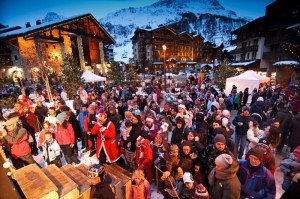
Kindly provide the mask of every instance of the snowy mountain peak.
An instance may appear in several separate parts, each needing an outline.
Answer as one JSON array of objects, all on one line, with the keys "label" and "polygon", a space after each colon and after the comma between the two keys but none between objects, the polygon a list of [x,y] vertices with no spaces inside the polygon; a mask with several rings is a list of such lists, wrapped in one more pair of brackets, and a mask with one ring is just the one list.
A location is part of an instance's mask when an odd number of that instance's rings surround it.
[{"label": "snowy mountain peak", "polygon": [[60,15],[56,14],[58,13],[52,12],[48,12],[45,17],[46,18],[42,19],[42,23],[54,21],[60,20],[65,18],[64,16]]},{"label": "snowy mountain peak", "polygon": [[216,44],[218,46],[223,43],[225,46],[229,46],[229,41],[231,37],[230,32],[251,21],[251,18],[239,17],[233,10],[227,10],[220,4],[218,0],[158,0],[157,2],[148,6],[133,8],[134,7],[125,8],[109,14],[105,17],[99,20],[104,27],[112,36],[117,42],[114,49],[115,53],[115,60],[128,62],[126,61],[133,56],[132,51],[132,44],[131,39],[137,27],[148,30],[155,29],[160,26],[166,25],[179,27],[179,32],[183,32],[186,31],[193,34],[201,34],[206,40]]}]

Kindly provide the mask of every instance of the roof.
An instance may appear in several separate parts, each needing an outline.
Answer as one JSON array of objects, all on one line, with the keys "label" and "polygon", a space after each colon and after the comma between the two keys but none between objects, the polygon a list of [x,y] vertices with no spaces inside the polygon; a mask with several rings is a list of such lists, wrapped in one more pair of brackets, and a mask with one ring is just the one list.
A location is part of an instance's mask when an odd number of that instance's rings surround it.
[{"label": "roof", "polygon": [[273,66],[281,66],[284,65],[282,66],[286,65],[284,66],[289,65],[300,65],[300,62],[299,62],[292,60],[289,60],[285,61],[280,61],[273,63]]},{"label": "roof", "polygon": [[42,32],[59,27],[66,25],[75,20],[80,20],[89,17],[97,24],[100,28],[109,38],[112,42],[113,44],[117,42],[110,36],[110,35],[101,25],[93,16],[92,14],[88,13],[89,14],[85,14],[77,15],[69,17],[59,20],[52,21],[50,22],[46,22],[39,25],[35,25],[27,28],[23,28],[0,34],[0,38],[10,37],[25,36],[36,34]]},{"label": "roof", "polygon": [[257,61],[258,60],[252,60],[254,61],[242,62],[232,63],[229,65],[234,66],[246,66],[251,64]]},{"label": "roof", "polygon": [[300,27],[300,23],[297,23],[292,25],[288,27],[286,28],[288,29],[299,28]]},{"label": "roof", "polygon": [[248,29],[249,28],[253,26],[262,25],[263,25],[266,20],[266,17],[264,16],[259,18],[258,18],[250,22],[231,32],[231,34],[237,34]]}]

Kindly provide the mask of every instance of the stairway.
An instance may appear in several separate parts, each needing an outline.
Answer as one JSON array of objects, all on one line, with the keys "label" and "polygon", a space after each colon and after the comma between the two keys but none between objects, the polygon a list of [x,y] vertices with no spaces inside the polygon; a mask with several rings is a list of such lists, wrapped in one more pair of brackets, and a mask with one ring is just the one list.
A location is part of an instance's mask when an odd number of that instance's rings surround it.
[{"label": "stairway", "polygon": [[[29,199],[55,199],[59,198],[68,199],[90,199],[90,184],[89,179],[86,175],[89,167],[83,164],[81,164],[76,167],[69,164],[59,168],[55,165],[50,165],[43,168],[38,167],[36,164],[32,164],[14,171],[12,177],[17,182],[25,197]],[[110,165],[105,165],[105,170],[112,177],[112,181],[111,185],[115,193],[117,199],[121,199],[128,198],[128,196],[131,178],[131,173],[117,165],[114,164]]]},{"label": "stairway", "polygon": [[88,199],[90,196],[90,185],[89,178],[84,174],[76,167],[69,164],[64,166],[60,168],[54,165],[50,165],[45,167],[41,169],[36,164],[32,164],[17,170],[13,174],[13,179],[15,179],[26,198],[35,199],[54,199],[58,198],[69,199],[74,199],[78,198],[83,199]]}]

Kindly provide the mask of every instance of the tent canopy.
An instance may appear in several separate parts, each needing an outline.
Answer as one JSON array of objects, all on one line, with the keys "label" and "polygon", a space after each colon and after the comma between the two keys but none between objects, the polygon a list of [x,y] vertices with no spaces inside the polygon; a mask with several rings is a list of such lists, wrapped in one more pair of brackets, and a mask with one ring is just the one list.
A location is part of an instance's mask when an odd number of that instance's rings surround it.
[{"label": "tent canopy", "polygon": [[106,81],[106,78],[104,77],[102,77],[91,72],[87,70],[82,74],[82,76],[80,77],[84,78],[85,82],[85,83],[92,82]]},{"label": "tent canopy", "polygon": [[252,92],[254,88],[259,88],[259,84],[262,83],[269,82],[270,80],[270,78],[268,77],[264,77],[259,75],[255,72],[251,70],[249,70],[237,76],[229,78],[226,79],[226,85],[225,92],[227,95],[230,94],[231,90],[233,85],[237,86],[237,92],[242,91],[244,91],[245,88],[249,88],[249,92],[251,93]]}]

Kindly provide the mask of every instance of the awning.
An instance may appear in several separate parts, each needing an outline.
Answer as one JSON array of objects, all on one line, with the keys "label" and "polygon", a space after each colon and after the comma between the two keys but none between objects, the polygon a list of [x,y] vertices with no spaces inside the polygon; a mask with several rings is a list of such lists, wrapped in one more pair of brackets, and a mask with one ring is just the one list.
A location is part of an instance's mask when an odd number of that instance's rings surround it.
[{"label": "awning", "polygon": [[296,61],[292,60],[288,60],[284,61],[280,61],[273,63],[273,66],[280,66],[295,65],[300,65],[300,63]]}]

